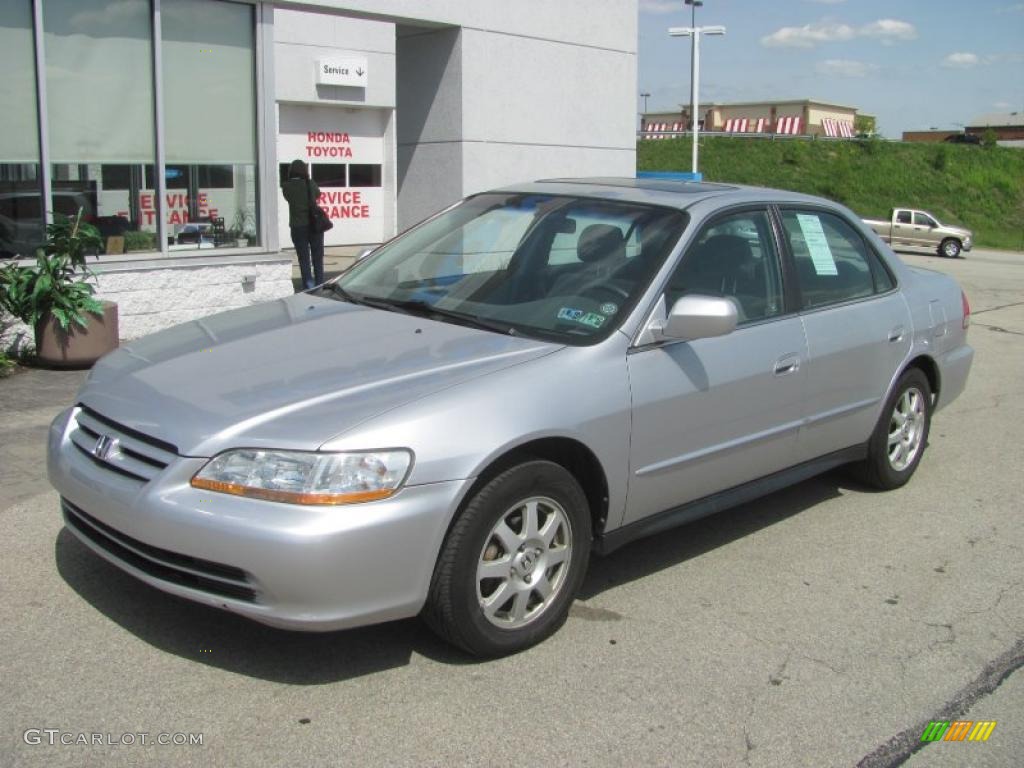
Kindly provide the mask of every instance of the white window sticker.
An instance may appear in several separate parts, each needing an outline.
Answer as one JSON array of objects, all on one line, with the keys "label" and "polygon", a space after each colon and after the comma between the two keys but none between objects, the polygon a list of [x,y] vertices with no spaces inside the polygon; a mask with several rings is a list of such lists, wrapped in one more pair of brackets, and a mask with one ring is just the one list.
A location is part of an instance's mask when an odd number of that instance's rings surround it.
[{"label": "white window sticker", "polygon": [[797,214],[797,219],[817,275],[838,275],[838,270],[820,220],[817,215],[809,214]]}]

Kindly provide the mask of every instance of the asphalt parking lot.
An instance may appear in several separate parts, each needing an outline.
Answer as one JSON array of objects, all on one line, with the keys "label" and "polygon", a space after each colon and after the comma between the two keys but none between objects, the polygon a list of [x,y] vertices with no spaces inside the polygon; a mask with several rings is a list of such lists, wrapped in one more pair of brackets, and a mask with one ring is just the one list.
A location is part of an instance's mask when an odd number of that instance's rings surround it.
[{"label": "asphalt parking lot", "polygon": [[[0,514],[5,532],[0,568],[0,766],[466,765],[864,766],[1011,766],[1024,752],[1024,535],[1019,516],[1024,488],[1024,254],[975,250],[959,261],[905,253],[907,262],[949,272],[966,288],[974,312],[970,339],[977,353],[966,393],[934,419],[927,455],[910,485],[893,493],[873,493],[835,472],[595,560],[567,625],[551,641],[512,658],[477,663],[449,649],[416,620],[320,636],[277,631],[165,595],[135,581],[93,555],[62,528],[55,495],[46,485],[43,459],[46,424],[71,399],[83,373],[31,370],[0,381]],[[929,720],[997,721],[988,742],[938,742],[913,753]]]}]

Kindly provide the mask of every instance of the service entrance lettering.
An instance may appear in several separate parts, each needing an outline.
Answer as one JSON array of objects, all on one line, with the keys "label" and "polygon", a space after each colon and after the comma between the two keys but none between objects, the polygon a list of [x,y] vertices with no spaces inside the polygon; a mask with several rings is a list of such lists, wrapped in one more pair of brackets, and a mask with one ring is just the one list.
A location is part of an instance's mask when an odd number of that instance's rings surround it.
[{"label": "service entrance lettering", "polygon": [[363,194],[361,190],[322,190],[318,202],[330,219],[342,219],[359,218],[364,219],[370,217],[370,206],[363,201]]}]

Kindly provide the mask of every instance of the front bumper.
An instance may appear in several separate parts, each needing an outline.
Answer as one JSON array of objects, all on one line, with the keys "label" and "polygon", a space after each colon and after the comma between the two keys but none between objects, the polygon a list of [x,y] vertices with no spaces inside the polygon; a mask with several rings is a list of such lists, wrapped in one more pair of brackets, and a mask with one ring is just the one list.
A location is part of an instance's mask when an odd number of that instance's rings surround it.
[{"label": "front bumper", "polygon": [[249,499],[195,489],[188,482],[207,459],[177,457],[147,482],[111,469],[70,441],[77,409],[68,409],[51,424],[48,445],[49,480],[61,495],[66,525],[88,548],[139,579],[162,590],[276,627],[312,631],[328,631],[417,615],[425,601],[436,558],[452,515],[472,481],[462,480],[407,487],[388,500],[335,507],[306,507]]}]

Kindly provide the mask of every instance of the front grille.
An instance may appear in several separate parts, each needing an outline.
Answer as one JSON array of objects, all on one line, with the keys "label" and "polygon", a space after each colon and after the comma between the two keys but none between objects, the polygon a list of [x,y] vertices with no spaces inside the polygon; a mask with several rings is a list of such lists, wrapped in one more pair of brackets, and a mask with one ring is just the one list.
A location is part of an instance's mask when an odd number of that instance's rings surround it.
[{"label": "front grille", "polygon": [[152,479],[177,457],[178,452],[175,446],[119,424],[83,406],[78,406],[74,416],[74,426],[68,435],[73,445],[100,467],[144,483]]},{"label": "front grille", "polygon": [[98,520],[63,498],[61,502],[66,524],[77,533],[113,557],[157,579],[211,594],[251,602],[258,601],[251,576],[243,570],[236,567],[168,551],[139,541]]}]

